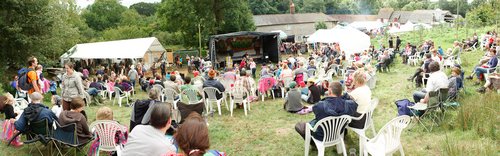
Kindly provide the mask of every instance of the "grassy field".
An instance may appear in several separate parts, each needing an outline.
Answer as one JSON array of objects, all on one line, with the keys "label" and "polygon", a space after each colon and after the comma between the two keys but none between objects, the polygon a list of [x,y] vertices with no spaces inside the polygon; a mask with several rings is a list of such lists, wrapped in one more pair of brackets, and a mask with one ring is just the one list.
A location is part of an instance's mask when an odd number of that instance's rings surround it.
[{"label": "grassy field", "polygon": [[[466,91],[461,93],[459,103],[462,105],[455,110],[449,109],[446,113],[446,117],[439,127],[434,127],[430,133],[426,131],[414,121],[403,133],[401,139],[406,155],[498,155],[499,151],[498,128],[499,123],[498,108],[500,104],[500,95],[495,93],[477,94],[474,90],[480,86],[473,86],[472,81],[465,81]],[[236,109],[232,118],[227,110],[223,109],[222,116],[216,115],[209,118],[209,124],[211,148],[224,151],[231,155],[304,155],[304,140],[294,131],[294,125],[298,122],[304,122],[309,121],[313,118],[314,114],[302,115],[290,114],[283,110],[283,101],[280,97],[275,100],[269,99],[264,102],[259,101],[252,104],[252,109],[246,117],[242,109]],[[378,73],[378,79],[376,87],[373,91],[373,97],[381,100],[374,114],[374,120],[377,131],[387,122],[398,115],[394,101],[407,98],[411,99],[412,92],[417,89],[407,79],[417,68],[401,64],[401,59],[398,57],[394,66],[389,73]],[[425,33],[425,39],[432,39],[444,48],[450,47],[453,40],[445,36],[453,36],[454,32],[437,29]],[[10,156],[39,155],[34,151],[30,152],[29,146],[18,148],[6,147],[5,144],[0,144],[0,155]],[[125,125],[129,124],[130,113],[131,109],[127,107],[119,107],[108,102],[106,105],[113,108],[116,120]],[[468,75],[483,52],[467,52],[462,55],[463,67]],[[347,150],[354,148],[358,149],[358,137],[350,132],[347,141]],[[86,107],[89,117],[89,123],[95,121],[95,111],[99,108],[96,106]],[[405,43],[409,41],[414,44],[416,33],[411,33],[402,36]],[[337,155],[335,149],[331,147],[326,149],[326,155]],[[140,99],[146,98],[146,93],[140,92],[133,98]],[[310,154],[315,155],[316,151],[312,150]],[[373,137],[372,133],[368,132],[368,136]],[[449,68],[445,71],[449,74]],[[477,32],[486,30],[482,29]]]}]

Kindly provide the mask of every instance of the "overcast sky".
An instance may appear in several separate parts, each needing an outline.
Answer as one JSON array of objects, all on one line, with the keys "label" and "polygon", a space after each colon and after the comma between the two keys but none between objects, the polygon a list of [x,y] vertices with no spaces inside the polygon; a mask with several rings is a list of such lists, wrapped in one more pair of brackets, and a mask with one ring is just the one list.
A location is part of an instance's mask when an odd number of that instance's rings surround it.
[{"label": "overcast sky", "polygon": [[[128,7],[133,4],[141,2],[153,3],[156,2],[161,2],[161,0],[121,0],[121,4],[127,7]],[[86,7],[91,4],[95,2],[95,0],[76,0],[78,6],[82,7],[82,8]]]}]

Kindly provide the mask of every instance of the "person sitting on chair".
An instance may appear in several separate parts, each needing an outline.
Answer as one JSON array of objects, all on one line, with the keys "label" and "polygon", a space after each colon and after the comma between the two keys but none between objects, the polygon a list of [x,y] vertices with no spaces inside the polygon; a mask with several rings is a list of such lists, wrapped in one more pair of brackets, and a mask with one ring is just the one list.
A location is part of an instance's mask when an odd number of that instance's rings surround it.
[{"label": "person sitting on chair", "polygon": [[319,88],[315,85],[315,79],[313,78],[309,78],[307,82],[308,90],[308,95],[302,95],[301,98],[305,101],[310,104],[313,104],[321,100],[320,94],[321,95]]},{"label": "person sitting on chair", "polygon": [[[217,99],[221,99],[223,95],[222,93],[225,92],[225,89],[221,82],[215,79],[216,73],[216,71],[214,70],[210,70],[208,73],[208,79],[204,82],[203,87],[203,88],[208,87],[213,87],[217,88],[220,92],[220,94],[216,94],[216,97]],[[204,95],[207,96],[208,98],[208,95]]]},{"label": "person sitting on chair", "polygon": [[130,132],[128,140],[123,151],[123,156],[156,156],[164,154],[170,152],[174,152],[178,149],[173,145],[172,140],[168,139],[166,135],[165,135],[171,124],[171,111],[170,105],[164,103],[162,104],[156,104],[152,107],[151,118],[148,125],[138,125]]},{"label": "person sitting on chair", "polygon": [[289,85],[289,90],[286,95],[286,100],[284,105],[284,109],[287,111],[291,113],[296,113],[302,110],[302,109],[309,108],[304,106],[303,106],[301,102],[301,94],[299,90],[296,87],[297,84],[295,82],[291,82]]},{"label": "person sitting on chair", "polygon": [[29,122],[33,122],[40,121],[46,119],[47,119],[49,125],[52,125],[53,121],[58,119],[58,117],[46,106],[41,103],[43,99],[43,95],[38,92],[35,92],[30,95],[30,97],[32,101],[28,106],[29,107],[25,108],[19,119],[14,123],[16,130],[20,131],[21,132],[25,132],[28,126]]},{"label": "person sitting on chair", "polygon": [[58,121],[61,126],[67,125],[72,123],[76,123],[76,127],[78,139],[78,143],[82,143],[86,142],[93,137],[90,131],[88,126],[86,117],[81,112],[83,111],[84,107],[85,104],[83,99],[79,97],[74,97],[76,98],[73,98],[70,104],[70,110],[68,111],[69,110],[62,111],[59,117]]},{"label": "person sitting on chair", "polygon": [[[342,97],[342,85],[338,82],[332,82],[329,86],[328,96],[323,99],[313,106],[312,108],[315,118],[309,122],[313,126],[319,121],[324,118],[332,116],[336,116],[347,115],[353,116],[356,110],[357,105],[348,104]],[[304,139],[306,131],[307,130],[305,122],[300,122],[295,125],[296,132],[300,134]],[[313,135],[315,139],[322,140],[323,138],[323,129],[318,129]]]},{"label": "person sitting on chair", "polygon": [[415,103],[421,102],[422,103],[427,103],[429,98],[429,97],[428,93],[432,91],[436,91],[440,89],[441,88],[447,88],[449,84],[448,79],[446,75],[443,71],[440,71],[440,67],[439,62],[431,62],[429,66],[430,74],[426,88],[425,88],[421,91],[417,91],[413,93],[413,98]]}]

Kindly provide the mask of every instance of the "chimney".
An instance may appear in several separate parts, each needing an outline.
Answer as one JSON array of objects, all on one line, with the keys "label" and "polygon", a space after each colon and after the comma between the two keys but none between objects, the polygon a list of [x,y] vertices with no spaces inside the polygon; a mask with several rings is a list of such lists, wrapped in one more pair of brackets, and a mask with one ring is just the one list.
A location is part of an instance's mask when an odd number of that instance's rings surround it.
[{"label": "chimney", "polygon": [[290,0],[290,14],[294,14],[295,12],[295,6],[292,0]]}]

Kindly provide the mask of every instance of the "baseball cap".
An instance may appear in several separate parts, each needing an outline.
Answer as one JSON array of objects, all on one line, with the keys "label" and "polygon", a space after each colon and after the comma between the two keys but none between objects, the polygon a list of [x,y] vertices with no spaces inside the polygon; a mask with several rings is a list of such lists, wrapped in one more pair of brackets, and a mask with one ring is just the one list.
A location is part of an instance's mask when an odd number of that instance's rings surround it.
[{"label": "baseball cap", "polygon": [[293,81],[289,84],[289,88],[295,88],[297,84],[295,84],[297,83]]}]

